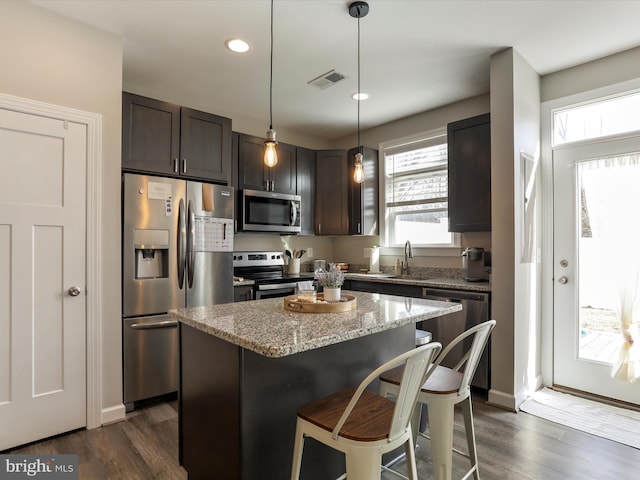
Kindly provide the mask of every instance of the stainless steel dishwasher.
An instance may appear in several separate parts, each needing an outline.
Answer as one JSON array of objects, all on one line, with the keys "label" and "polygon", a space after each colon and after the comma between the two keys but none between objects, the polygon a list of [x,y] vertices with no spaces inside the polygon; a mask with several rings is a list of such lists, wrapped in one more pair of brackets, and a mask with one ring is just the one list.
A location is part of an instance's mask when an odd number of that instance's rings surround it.
[{"label": "stainless steel dishwasher", "polygon": [[[483,293],[425,287],[422,291],[422,298],[439,301],[460,303],[462,307],[461,311],[424,321],[420,328],[431,332],[433,341],[442,342],[443,348],[455,338],[466,330],[489,319],[489,293]],[[488,391],[490,385],[490,340],[484,351],[471,385]],[[449,367],[454,367],[470,347],[472,338],[468,338],[451,351],[443,365]]]}]

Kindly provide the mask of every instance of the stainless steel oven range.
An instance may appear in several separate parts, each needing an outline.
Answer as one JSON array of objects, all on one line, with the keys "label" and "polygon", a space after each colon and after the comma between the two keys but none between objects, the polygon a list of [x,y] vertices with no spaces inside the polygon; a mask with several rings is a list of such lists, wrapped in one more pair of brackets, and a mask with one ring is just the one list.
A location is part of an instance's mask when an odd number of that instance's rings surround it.
[{"label": "stainless steel oven range", "polygon": [[296,285],[298,281],[309,280],[313,279],[313,272],[302,272],[296,275],[288,275],[284,273],[284,260],[282,252],[265,252],[241,251],[233,253],[233,260],[234,276],[254,280],[254,294],[253,298],[257,300],[262,299],[278,297],[284,297],[295,293]]}]

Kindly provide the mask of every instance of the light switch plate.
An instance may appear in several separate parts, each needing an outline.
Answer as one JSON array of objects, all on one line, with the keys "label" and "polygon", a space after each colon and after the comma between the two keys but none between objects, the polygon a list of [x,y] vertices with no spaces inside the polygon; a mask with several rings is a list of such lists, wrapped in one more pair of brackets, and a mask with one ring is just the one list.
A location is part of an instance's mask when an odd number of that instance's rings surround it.
[{"label": "light switch plate", "polygon": [[313,249],[312,247],[308,247],[305,252],[308,258],[313,258]]},{"label": "light switch plate", "polygon": [[363,251],[364,258],[369,258],[371,257],[372,249],[370,248],[364,248]]}]

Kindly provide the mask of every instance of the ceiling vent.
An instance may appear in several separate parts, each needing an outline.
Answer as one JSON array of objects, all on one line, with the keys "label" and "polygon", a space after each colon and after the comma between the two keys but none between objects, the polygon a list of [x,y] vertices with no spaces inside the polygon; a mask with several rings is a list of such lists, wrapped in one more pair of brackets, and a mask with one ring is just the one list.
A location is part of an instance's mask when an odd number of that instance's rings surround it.
[{"label": "ceiling vent", "polygon": [[333,70],[331,70],[307,82],[310,86],[311,85],[315,86],[321,89],[325,89],[348,77]]}]

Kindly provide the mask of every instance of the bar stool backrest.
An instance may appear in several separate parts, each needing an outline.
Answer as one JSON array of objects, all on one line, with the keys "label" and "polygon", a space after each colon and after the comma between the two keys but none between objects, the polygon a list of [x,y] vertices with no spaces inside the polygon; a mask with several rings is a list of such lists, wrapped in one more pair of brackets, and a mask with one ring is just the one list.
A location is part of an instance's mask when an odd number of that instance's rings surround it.
[{"label": "bar stool backrest", "polygon": [[468,337],[473,336],[471,347],[453,369],[457,371],[464,367],[462,380],[458,392],[459,395],[464,394],[469,388],[490,335],[496,324],[496,320],[489,320],[473,327],[467,330],[458,336],[447,345],[442,351],[435,362],[436,366],[440,364],[451,350],[464,341]]},{"label": "bar stool backrest", "polygon": [[384,372],[404,364],[404,371],[388,437],[389,443],[405,433],[410,424],[411,418],[422,386],[435,367],[433,361],[443,347],[437,342],[432,342],[426,345],[413,349],[400,355],[380,366],[365,378],[357,389],[332,432],[332,439],[337,440],[340,431],[366,387]]}]

